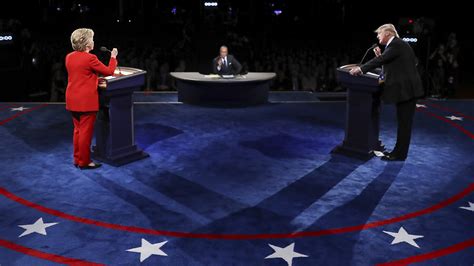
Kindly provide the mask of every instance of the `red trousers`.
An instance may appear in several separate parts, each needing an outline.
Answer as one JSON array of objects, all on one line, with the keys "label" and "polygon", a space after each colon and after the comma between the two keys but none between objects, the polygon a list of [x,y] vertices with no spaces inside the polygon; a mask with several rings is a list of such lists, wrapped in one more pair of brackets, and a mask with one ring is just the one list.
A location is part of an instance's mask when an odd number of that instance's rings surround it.
[{"label": "red trousers", "polygon": [[90,154],[90,148],[94,130],[94,125],[96,118],[96,112],[71,112],[72,114],[74,126],[73,141],[74,153],[74,164],[81,166],[86,166],[91,163]]}]

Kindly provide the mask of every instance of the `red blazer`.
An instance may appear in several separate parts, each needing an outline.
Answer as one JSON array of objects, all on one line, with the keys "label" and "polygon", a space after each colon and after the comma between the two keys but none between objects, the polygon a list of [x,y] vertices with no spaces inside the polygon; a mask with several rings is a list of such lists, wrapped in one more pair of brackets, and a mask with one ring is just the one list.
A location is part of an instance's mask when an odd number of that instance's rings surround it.
[{"label": "red blazer", "polygon": [[65,64],[68,74],[68,83],[66,91],[66,109],[70,111],[82,112],[93,111],[98,111],[99,107],[98,92],[98,74],[109,76],[113,74],[117,65],[117,60],[114,58],[110,58],[109,65],[106,66],[98,60],[96,55],[85,52],[74,51],[68,54],[65,60]]}]

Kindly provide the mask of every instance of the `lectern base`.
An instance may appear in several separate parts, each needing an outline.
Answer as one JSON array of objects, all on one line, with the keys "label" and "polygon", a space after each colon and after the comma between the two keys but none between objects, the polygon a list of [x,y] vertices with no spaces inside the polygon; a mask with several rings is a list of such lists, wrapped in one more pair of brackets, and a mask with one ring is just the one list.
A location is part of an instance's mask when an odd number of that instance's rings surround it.
[{"label": "lectern base", "polygon": [[125,153],[122,153],[118,155],[112,156],[108,156],[101,154],[97,151],[96,146],[93,146],[92,158],[98,161],[114,166],[120,166],[136,161],[149,157],[149,154],[148,154],[137,148],[134,149]]}]

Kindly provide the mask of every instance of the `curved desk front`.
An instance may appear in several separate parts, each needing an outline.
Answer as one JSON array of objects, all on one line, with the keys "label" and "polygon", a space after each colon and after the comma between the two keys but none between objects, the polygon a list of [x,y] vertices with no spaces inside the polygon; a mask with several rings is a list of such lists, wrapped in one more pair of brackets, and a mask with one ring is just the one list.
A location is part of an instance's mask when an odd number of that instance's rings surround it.
[{"label": "curved desk front", "polygon": [[178,92],[178,101],[191,104],[226,104],[253,105],[267,103],[269,90],[272,80],[276,77],[276,73],[249,73],[245,75],[238,75],[233,78],[228,79],[215,75],[205,75],[195,72],[172,72],[171,76],[175,78]]}]

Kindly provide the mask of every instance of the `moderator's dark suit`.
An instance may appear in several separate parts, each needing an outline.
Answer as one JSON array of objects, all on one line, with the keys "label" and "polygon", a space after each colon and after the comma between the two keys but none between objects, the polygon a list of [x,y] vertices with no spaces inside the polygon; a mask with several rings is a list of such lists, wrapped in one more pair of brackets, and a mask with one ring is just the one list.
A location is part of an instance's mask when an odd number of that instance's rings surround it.
[{"label": "moderator's dark suit", "polygon": [[386,103],[391,103],[396,104],[397,110],[397,120],[398,124],[397,135],[397,142],[393,152],[397,157],[405,158],[408,152],[411,136],[412,124],[416,106],[416,100],[424,95],[421,79],[416,67],[417,61],[413,49],[404,41],[396,37],[389,44],[384,51],[381,56],[374,58],[360,67],[364,73],[378,67],[383,67],[383,73],[384,81],[382,87],[382,100]]},{"label": "moderator's dark suit", "polygon": [[220,69],[219,71],[218,66],[218,62],[220,58],[220,56],[214,58],[213,63],[213,73],[221,75],[235,75],[240,73],[242,69],[241,65],[233,55],[227,55],[227,64],[223,64]]}]

